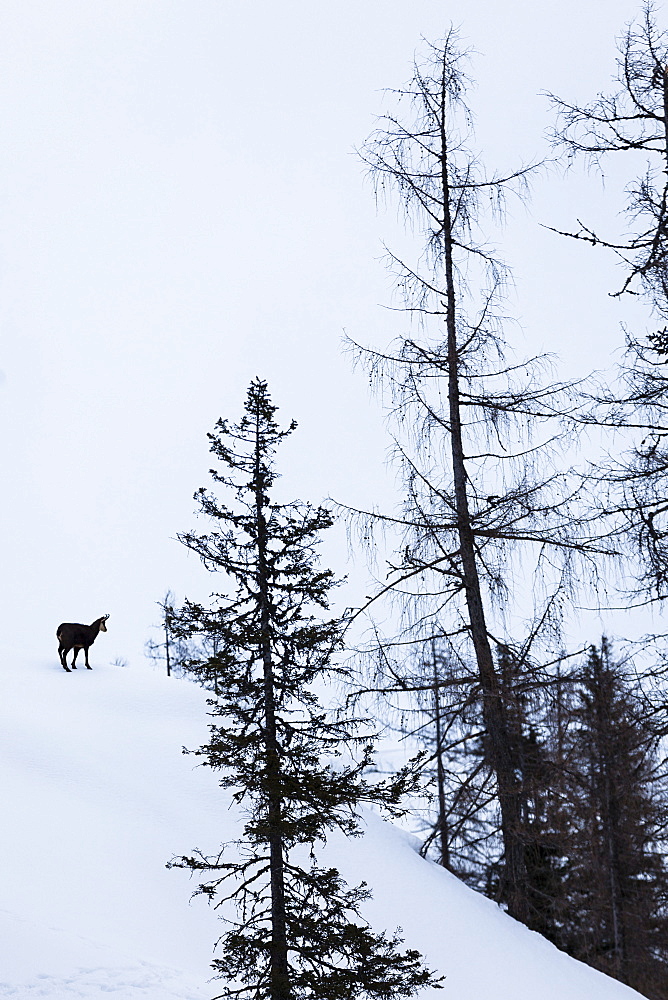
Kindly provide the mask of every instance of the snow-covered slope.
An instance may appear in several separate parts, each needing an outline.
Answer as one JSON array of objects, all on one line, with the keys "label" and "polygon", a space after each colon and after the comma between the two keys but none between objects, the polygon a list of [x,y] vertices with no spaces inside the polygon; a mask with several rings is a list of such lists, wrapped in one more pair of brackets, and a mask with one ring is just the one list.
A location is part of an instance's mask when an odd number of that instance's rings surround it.
[{"label": "snow-covered slope", "polygon": [[[58,665],[55,657],[42,663],[9,651],[0,656],[0,793],[3,811],[0,826],[0,997],[63,999],[112,995],[119,1000],[200,1000],[220,992],[221,983],[207,984],[212,945],[221,926],[202,900],[189,901],[191,885],[183,872],[164,868],[171,856],[199,847],[210,851],[235,835],[234,818],[212,775],[180,750],[201,744],[207,723],[204,693],[192,684],[159,675],[149,667],[102,666],[103,654],[97,645],[90,653],[95,669],[66,674]],[[377,928],[402,926],[407,944],[418,947],[446,978],[444,991],[426,990],[423,1000],[630,1000],[639,994],[566,957],[437,866],[420,859],[409,836],[369,814],[364,837],[349,841],[335,834],[327,847],[328,858],[350,882],[366,881],[375,893],[366,913]]]}]

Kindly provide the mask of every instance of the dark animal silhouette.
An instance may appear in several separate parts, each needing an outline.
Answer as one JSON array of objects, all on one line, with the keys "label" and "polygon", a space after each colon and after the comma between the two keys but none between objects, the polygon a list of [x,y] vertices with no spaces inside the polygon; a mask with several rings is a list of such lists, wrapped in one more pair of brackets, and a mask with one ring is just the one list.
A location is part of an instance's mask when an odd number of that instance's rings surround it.
[{"label": "dark animal silhouette", "polygon": [[88,625],[73,623],[62,623],[58,628],[56,634],[59,644],[59,653],[61,664],[66,671],[70,671],[66,661],[67,654],[73,649],[74,653],[72,663],[72,669],[76,669],[76,660],[79,650],[84,649],[86,669],[92,669],[89,664],[88,653],[89,648],[95,640],[100,631],[107,632],[106,623],[109,613]]}]

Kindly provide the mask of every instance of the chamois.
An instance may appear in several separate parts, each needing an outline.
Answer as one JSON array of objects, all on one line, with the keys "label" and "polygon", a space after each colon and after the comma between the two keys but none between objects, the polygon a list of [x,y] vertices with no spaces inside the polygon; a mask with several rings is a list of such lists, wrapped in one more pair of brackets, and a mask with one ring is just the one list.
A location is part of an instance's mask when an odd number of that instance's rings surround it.
[{"label": "chamois", "polygon": [[106,624],[109,614],[94,621],[90,626],[76,623],[62,623],[58,628],[56,634],[59,644],[59,653],[61,664],[66,671],[71,672],[65,659],[72,648],[74,652],[72,663],[72,669],[76,669],[76,660],[79,650],[84,649],[86,669],[91,669],[88,657],[88,651],[100,631],[107,632]]}]

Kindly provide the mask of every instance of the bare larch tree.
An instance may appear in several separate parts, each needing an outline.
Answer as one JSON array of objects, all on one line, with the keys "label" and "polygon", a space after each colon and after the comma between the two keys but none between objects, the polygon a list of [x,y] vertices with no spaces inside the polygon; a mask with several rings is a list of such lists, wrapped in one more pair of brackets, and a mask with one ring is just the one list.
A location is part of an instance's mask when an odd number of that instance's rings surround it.
[{"label": "bare larch tree", "polygon": [[603,463],[598,472],[598,480],[610,490],[599,490],[602,511],[616,513],[616,524],[609,529],[630,543],[637,557],[636,592],[645,600],[663,600],[668,594],[668,505],[665,498],[668,485],[668,369],[668,206],[668,33],[658,29],[655,4],[647,2],[639,19],[629,25],[619,43],[616,88],[612,94],[600,94],[592,103],[580,105],[550,95],[559,115],[554,135],[555,144],[571,159],[584,158],[604,171],[613,158],[642,167],[642,173],[627,183],[625,212],[628,231],[619,235],[604,234],[581,222],[579,230],[563,234],[613,252],[622,267],[623,280],[614,295],[630,294],[645,297],[662,328],[649,333],[625,331],[627,349],[617,386],[603,386],[595,395],[595,406],[587,418],[592,423],[622,431],[616,457]]},{"label": "bare larch tree", "polygon": [[[575,561],[606,550],[606,541],[590,538],[586,524],[573,521],[578,491],[558,468],[558,415],[568,393],[566,385],[544,385],[545,358],[515,361],[507,357],[500,314],[508,273],[480,234],[483,219],[502,212],[506,188],[522,194],[530,168],[488,177],[469,146],[472,117],[464,99],[467,86],[466,59],[452,30],[442,44],[430,46],[406,90],[394,92],[400,111],[386,117],[361,151],[379,193],[398,192],[411,226],[424,234],[414,264],[389,253],[404,308],[416,323],[418,336],[404,336],[386,353],[351,345],[390,401],[397,429],[395,444],[405,490],[402,512],[395,515],[348,511],[365,535],[376,525],[394,526],[401,538],[397,553],[372,600],[389,593],[403,604],[407,625],[399,643],[436,639],[455,656],[474,663],[481,704],[486,760],[497,787],[503,857],[504,899],[512,916],[528,921],[526,866],[521,817],[522,787],[521,763],[516,759],[496,663],[497,649],[512,647],[515,662],[530,673],[540,641],[552,638],[572,585]],[[389,661],[387,639],[378,662]]]}]

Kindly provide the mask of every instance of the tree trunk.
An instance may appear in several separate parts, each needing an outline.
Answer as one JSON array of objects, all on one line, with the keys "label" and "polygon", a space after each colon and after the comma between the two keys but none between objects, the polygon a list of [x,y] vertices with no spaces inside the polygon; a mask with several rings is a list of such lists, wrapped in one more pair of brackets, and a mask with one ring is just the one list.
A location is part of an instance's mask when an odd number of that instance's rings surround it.
[{"label": "tree trunk", "polygon": [[609,705],[605,704],[606,687],[609,683],[605,666],[606,647],[602,644],[600,659],[594,661],[596,684],[596,736],[599,773],[597,777],[600,791],[600,807],[602,831],[608,882],[610,923],[612,934],[615,974],[619,978],[624,979],[626,964],[625,928],[619,847],[618,842],[619,814],[613,787],[611,751],[609,735]]},{"label": "tree trunk", "polygon": [[442,723],[439,686],[439,680],[436,651],[434,642],[432,642],[433,686],[436,739],[437,782],[438,798],[438,835],[440,851],[440,864],[448,870],[450,867],[450,857],[446,814],[445,781],[442,747]]},{"label": "tree trunk", "polygon": [[282,800],[280,780],[280,758],[277,745],[273,667],[270,640],[270,613],[268,592],[267,549],[267,530],[262,505],[264,485],[260,463],[259,421],[256,425],[255,506],[257,533],[257,579],[261,619],[261,653],[263,665],[264,695],[264,741],[266,754],[268,842],[270,858],[271,910],[271,943],[270,960],[271,1000],[291,1000],[287,947],[283,837],[282,832]]},{"label": "tree trunk", "polygon": [[520,798],[510,742],[506,728],[502,701],[485,619],[467,491],[467,477],[462,432],[456,323],[456,298],[454,276],[452,222],[450,208],[450,185],[448,173],[447,116],[445,80],[443,80],[440,111],[441,141],[441,176],[443,196],[443,233],[446,288],[446,308],[448,387],[451,453],[458,535],[469,624],[483,696],[483,719],[488,739],[489,759],[497,780],[504,850],[508,913],[525,923],[528,917],[524,847],[521,838]]},{"label": "tree trunk", "polygon": [[165,610],[164,630],[165,632],[165,652],[166,662],[167,676],[171,676],[170,649],[170,635],[168,614]]}]

